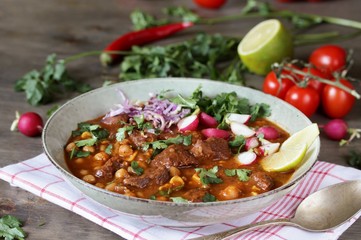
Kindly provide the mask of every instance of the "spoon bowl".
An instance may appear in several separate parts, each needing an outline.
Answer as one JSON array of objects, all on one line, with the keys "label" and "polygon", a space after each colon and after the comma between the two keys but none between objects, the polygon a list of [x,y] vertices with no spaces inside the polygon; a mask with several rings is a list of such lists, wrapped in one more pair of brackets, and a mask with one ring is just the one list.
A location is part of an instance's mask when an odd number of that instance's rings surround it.
[{"label": "spoon bowl", "polygon": [[299,205],[296,210],[294,217],[292,218],[273,219],[243,226],[230,230],[193,239],[202,240],[216,240],[221,239],[246,231],[261,227],[273,225],[287,225],[297,227],[309,231],[317,232],[332,229],[342,224],[351,218],[361,210],[361,180],[357,180],[353,181],[349,181],[333,185],[322,189],[306,197]]}]

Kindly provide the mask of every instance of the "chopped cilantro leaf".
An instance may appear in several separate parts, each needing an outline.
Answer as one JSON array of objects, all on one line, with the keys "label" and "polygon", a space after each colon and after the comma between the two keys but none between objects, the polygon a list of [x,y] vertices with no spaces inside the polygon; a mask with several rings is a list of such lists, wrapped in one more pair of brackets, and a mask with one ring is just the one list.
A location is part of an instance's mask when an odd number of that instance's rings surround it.
[{"label": "chopped cilantro leaf", "polygon": [[200,178],[201,183],[204,185],[215,184],[224,182],[223,181],[223,180],[217,177],[216,173],[218,172],[218,166],[214,166],[214,167],[208,170],[207,170],[203,168],[197,168],[195,169],[198,174]]},{"label": "chopped cilantro leaf", "polygon": [[139,176],[143,174],[144,170],[144,169],[139,166],[138,162],[134,161],[131,162],[131,167],[135,173]]},{"label": "chopped cilantro leaf", "polygon": [[181,197],[172,197],[170,198],[173,202],[178,203],[188,203],[189,201],[188,200]]},{"label": "chopped cilantro leaf", "polygon": [[87,139],[76,141],[75,142],[76,146],[79,147],[88,146],[92,146],[97,142],[97,138],[95,137]]},{"label": "chopped cilantro leaf", "polygon": [[236,176],[237,174],[238,179],[241,181],[248,181],[249,179],[249,175],[250,175],[252,171],[248,169],[226,169],[225,172],[226,175],[229,176]]},{"label": "chopped cilantro leaf", "polygon": [[106,153],[108,154],[111,155],[113,146],[114,145],[110,144],[106,147],[105,152]]},{"label": "chopped cilantro leaf", "polygon": [[116,136],[117,141],[121,141],[125,139],[126,137],[126,133],[131,134],[133,130],[136,127],[132,126],[126,126],[121,128],[120,127],[117,131]]},{"label": "chopped cilantro leaf", "polygon": [[212,202],[217,201],[217,198],[213,195],[207,192],[203,197],[203,199],[202,197],[203,202]]}]

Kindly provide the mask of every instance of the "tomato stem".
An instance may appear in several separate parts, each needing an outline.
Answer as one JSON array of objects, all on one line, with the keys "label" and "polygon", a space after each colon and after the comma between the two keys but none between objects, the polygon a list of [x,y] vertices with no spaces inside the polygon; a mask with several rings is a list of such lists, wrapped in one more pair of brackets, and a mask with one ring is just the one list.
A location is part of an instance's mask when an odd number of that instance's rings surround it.
[{"label": "tomato stem", "polygon": [[331,85],[339,88],[347,92],[353,96],[357,99],[359,99],[361,98],[360,94],[358,94],[356,90],[348,88],[349,87],[345,86],[338,81],[333,81],[322,78],[308,73],[302,71],[288,66],[284,64],[283,69],[284,69],[289,71],[295,74],[303,76],[307,76],[317,80],[323,83]]}]

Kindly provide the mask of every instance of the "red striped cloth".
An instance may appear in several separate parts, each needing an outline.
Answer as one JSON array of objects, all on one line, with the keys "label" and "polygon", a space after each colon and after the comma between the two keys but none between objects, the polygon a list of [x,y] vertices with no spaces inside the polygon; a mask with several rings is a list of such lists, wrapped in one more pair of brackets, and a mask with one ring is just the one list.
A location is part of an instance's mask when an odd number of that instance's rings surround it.
[{"label": "red striped cloth", "polygon": [[[122,213],[103,206],[88,198],[72,186],[65,182],[61,174],[51,163],[44,154],[42,154],[31,159],[12,165],[7,166],[0,169],[0,178],[8,182],[12,185],[22,188],[32,193],[58,205],[76,213],[116,233],[124,238],[141,240],[150,239],[188,239],[226,230],[239,226],[254,222],[277,218],[291,217],[299,203],[309,194],[322,188],[330,185],[349,180],[361,179],[361,171],[351,168],[332,164],[320,161],[317,163],[303,181],[290,193],[274,204],[254,214],[236,220],[210,226],[186,228],[167,227],[150,224],[147,218]],[[247,232],[234,238],[243,240],[268,239],[280,240],[287,239],[297,240],[330,239],[337,239],[361,214],[361,212],[341,226],[331,231],[320,233],[311,233],[296,228],[285,226],[275,226]]]}]

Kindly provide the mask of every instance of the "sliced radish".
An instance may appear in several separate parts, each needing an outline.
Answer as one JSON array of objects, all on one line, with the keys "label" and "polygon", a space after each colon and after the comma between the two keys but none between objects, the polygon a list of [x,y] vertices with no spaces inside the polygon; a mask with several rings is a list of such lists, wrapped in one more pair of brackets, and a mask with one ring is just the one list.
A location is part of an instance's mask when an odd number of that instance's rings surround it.
[{"label": "sliced radish", "polygon": [[249,150],[259,146],[260,144],[257,137],[249,137],[251,138],[247,138],[246,141],[245,146],[246,150]]},{"label": "sliced radish", "polygon": [[257,135],[262,134],[263,134],[264,138],[270,140],[275,139],[279,137],[279,132],[273,127],[269,126],[265,126],[260,128],[259,128],[256,133]]},{"label": "sliced radish", "polygon": [[237,122],[231,122],[230,124],[231,130],[234,134],[238,136],[241,135],[247,138],[255,135],[255,131],[252,130],[252,129],[245,125]]},{"label": "sliced radish", "polygon": [[259,138],[259,140],[261,144],[262,145],[266,145],[271,143],[271,142],[263,138]]},{"label": "sliced radish", "polygon": [[199,117],[200,123],[206,127],[214,128],[218,126],[218,124],[217,120],[213,117],[204,112],[201,112],[199,115]]},{"label": "sliced radish", "polygon": [[257,156],[254,152],[250,151],[245,151],[247,152],[242,152],[237,155],[237,161],[243,165],[249,165],[255,162],[257,158]]},{"label": "sliced radish", "polygon": [[199,122],[199,120],[198,115],[190,115],[180,120],[177,124],[178,130],[181,131],[195,131],[197,129]]},{"label": "sliced radish", "polygon": [[212,137],[227,139],[230,137],[230,132],[225,130],[214,128],[206,128],[208,129],[204,129],[201,131],[203,135],[207,137],[207,138]]},{"label": "sliced radish", "polygon": [[235,122],[245,124],[250,120],[251,116],[252,115],[244,114],[231,113],[226,116],[226,123],[230,124],[231,122]]},{"label": "sliced radish", "polygon": [[267,144],[260,147],[261,151],[262,151],[262,155],[265,156],[271,155],[276,152],[277,152],[280,146],[280,143],[269,143],[271,144]]}]

